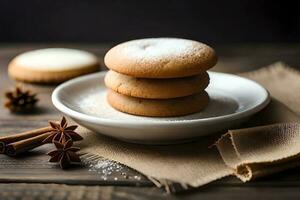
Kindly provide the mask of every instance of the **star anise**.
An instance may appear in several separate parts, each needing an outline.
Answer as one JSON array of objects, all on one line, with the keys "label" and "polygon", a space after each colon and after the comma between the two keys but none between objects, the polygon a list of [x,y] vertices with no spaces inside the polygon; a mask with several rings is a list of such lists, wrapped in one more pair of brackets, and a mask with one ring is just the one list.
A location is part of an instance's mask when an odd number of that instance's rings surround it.
[{"label": "star anise", "polygon": [[64,143],[69,140],[76,141],[82,140],[83,139],[79,134],[75,132],[75,129],[79,126],[75,125],[68,126],[68,124],[65,117],[62,117],[61,122],[59,123],[53,122],[49,122],[50,126],[52,127],[51,134],[42,142],[47,143],[57,142]]},{"label": "star anise", "polygon": [[64,169],[65,169],[75,164],[80,164],[81,160],[78,154],[75,153],[81,149],[73,146],[72,148],[73,144],[72,140],[68,140],[68,141],[63,144],[63,143],[58,142],[54,142],[54,144],[56,148],[57,149],[50,152],[46,154],[52,157],[49,160],[49,162],[59,162],[61,168]]},{"label": "star anise", "polygon": [[34,94],[29,90],[22,89],[22,88],[18,86],[13,90],[5,93],[7,100],[4,105],[7,108],[12,112],[22,112],[31,110],[36,104],[38,101],[37,97],[36,99],[36,94]]}]

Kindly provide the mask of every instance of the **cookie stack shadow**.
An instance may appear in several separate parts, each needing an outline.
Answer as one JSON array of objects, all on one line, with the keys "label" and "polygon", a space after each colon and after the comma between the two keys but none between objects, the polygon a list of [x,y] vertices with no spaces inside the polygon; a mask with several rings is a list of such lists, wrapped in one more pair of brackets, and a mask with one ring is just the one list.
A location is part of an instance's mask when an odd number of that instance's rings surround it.
[{"label": "cookie stack shadow", "polygon": [[108,103],[114,108],[122,112],[136,115],[156,117],[171,117],[185,115],[195,113],[204,109],[207,105],[209,101],[209,95],[205,90],[209,84],[209,76],[207,70],[216,64],[217,59],[214,50],[205,44],[198,42],[189,40],[173,38],[153,38],[136,40],[123,43],[112,48],[105,56],[105,63],[110,70],[105,77],[105,85],[109,88],[107,96]]}]

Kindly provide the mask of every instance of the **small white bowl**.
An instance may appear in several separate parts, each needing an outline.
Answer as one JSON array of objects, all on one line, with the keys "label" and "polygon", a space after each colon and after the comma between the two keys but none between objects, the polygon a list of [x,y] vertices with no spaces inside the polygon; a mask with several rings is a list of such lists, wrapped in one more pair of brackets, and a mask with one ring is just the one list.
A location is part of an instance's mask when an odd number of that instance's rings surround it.
[{"label": "small white bowl", "polygon": [[201,112],[189,115],[179,117],[161,118],[136,116],[120,112],[112,108],[106,101],[106,89],[104,83],[104,78],[106,71],[92,74],[79,77],[66,82],[58,86],[54,91],[52,95],[52,101],[55,107],[63,113],[71,118],[79,124],[89,129],[102,134],[124,140],[137,143],[163,144],[172,143],[176,143],[194,139],[198,137],[226,130],[246,120],[252,115],[264,108],[268,104],[270,100],[268,92],[262,86],[255,82],[238,76],[223,73],[209,72],[210,78],[210,85],[206,90],[209,94],[211,99],[209,105]]}]

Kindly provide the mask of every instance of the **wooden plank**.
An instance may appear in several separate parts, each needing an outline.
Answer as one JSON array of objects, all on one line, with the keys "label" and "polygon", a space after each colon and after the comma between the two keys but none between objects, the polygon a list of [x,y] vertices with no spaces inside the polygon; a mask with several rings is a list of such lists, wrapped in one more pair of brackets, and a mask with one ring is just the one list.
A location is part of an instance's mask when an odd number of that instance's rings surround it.
[{"label": "wooden plank", "polygon": [[79,200],[87,200],[85,199],[94,200],[103,199],[108,200],[112,199],[117,200],[130,200],[134,199],[149,200],[158,199],[156,200],[165,199],[181,199],[186,200],[193,199],[210,200],[212,199],[217,200],[254,199],[263,200],[296,199],[300,199],[299,187],[254,187],[209,187],[198,189],[192,192],[173,195],[164,194],[162,190],[152,187],[126,187],[108,186],[104,187],[94,186],[71,186],[59,184],[0,184],[0,200],[15,199],[58,199],[62,200],[66,199]]}]

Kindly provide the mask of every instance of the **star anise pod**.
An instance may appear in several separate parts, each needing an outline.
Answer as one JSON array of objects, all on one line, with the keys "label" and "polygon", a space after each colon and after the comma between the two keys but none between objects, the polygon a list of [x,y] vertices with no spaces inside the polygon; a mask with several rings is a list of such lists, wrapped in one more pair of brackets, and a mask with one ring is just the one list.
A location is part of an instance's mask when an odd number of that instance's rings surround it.
[{"label": "star anise pod", "polygon": [[57,142],[64,143],[69,140],[76,141],[82,140],[83,139],[79,134],[75,132],[75,129],[79,126],[75,125],[68,126],[68,124],[65,117],[62,117],[61,122],[59,123],[53,122],[49,122],[50,126],[52,127],[51,134],[42,142],[47,143],[52,143]]},{"label": "star anise pod", "polygon": [[22,88],[18,86],[12,91],[6,92],[5,95],[7,99],[7,100],[4,105],[7,108],[12,112],[22,112],[31,110],[36,104],[38,101],[37,97],[36,99],[36,94],[33,93],[29,90],[22,89]]},{"label": "star anise pod", "polygon": [[73,144],[72,140],[68,140],[68,141],[63,144],[63,143],[58,142],[54,142],[54,144],[56,148],[57,149],[50,152],[46,154],[52,157],[49,160],[49,162],[54,162],[58,163],[59,162],[61,168],[64,169],[65,169],[75,164],[80,164],[81,162],[81,160],[78,154],[75,153],[81,149],[73,146],[72,148]]}]

